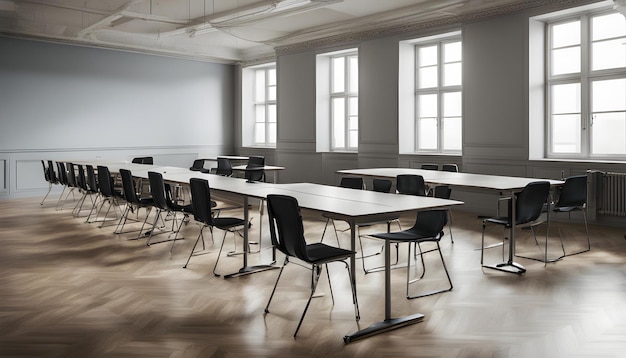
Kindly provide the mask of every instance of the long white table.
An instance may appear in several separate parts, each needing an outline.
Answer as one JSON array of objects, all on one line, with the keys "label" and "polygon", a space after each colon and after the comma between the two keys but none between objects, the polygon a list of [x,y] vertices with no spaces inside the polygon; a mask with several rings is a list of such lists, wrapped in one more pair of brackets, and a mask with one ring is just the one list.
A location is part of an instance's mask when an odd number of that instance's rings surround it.
[{"label": "long white table", "polygon": [[[249,183],[244,179],[227,177],[193,171],[185,168],[151,165],[141,165],[117,162],[99,163],[108,166],[111,172],[116,172],[123,168],[130,169],[134,177],[147,178],[148,171],[156,171],[161,173],[166,181],[187,184],[191,178],[200,178],[207,179],[211,189],[243,196],[244,219],[247,223],[249,219],[248,206],[248,198],[264,199],[270,194],[281,194],[295,197],[301,208],[319,212],[347,222],[350,226],[351,250],[356,251],[356,227],[359,223],[376,221],[394,214],[424,210],[445,208],[464,204],[459,201],[408,195],[382,193],[309,183],[278,184],[257,182]],[[391,288],[389,242],[386,240],[385,261],[385,318],[364,329],[344,337],[345,343],[421,321],[425,315],[419,313],[397,318],[391,318]],[[248,266],[247,251],[244,249],[243,260],[243,267],[236,272],[225,277],[232,277],[270,268],[270,265]],[[356,286],[356,265],[354,256],[350,259],[351,279]],[[244,224],[244,248],[248,246],[248,227]]]},{"label": "long white table", "polygon": [[[425,183],[433,185],[445,185],[453,187],[472,188],[496,191],[510,197],[512,201],[511,217],[515,218],[515,193],[521,191],[525,186],[531,182],[540,181],[548,181],[553,187],[562,185],[564,182],[559,180],[505,176],[428,170],[408,168],[368,168],[366,169],[353,169],[336,171],[339,175],[348,176],[356,176],[378,178],[394,178],[398,175],[405,174],[421,175],[424,179]],[[483,267],[511,273],[520,274],[524,273],[526,270],[522,265],[514,261],[515,249],[515,220],[512,220],[512,224],[510,228],[510,240],[508,257],[507,261],[493,265],[483,265]]]}]

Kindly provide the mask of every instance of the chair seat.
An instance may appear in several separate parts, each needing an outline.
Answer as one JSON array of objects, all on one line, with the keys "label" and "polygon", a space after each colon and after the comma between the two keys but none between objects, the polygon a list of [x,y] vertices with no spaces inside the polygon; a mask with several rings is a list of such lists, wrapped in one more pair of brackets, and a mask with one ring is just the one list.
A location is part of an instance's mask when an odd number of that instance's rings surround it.
[{"label": "chair seat", "polygon": [[306,251],[311,263],[321,263],[329,261],[334,261],[338,259],[345,258],[352,256],[355,252],[348,250],[344,249],[323,244],[324,243],[314,243],[306,246]]},{"label": "chair seat", "polygon": [[245,220],[239,218],[231,217],[218,217],[213,219],[214,225],[215,226],[221,229],[226,229],[231,228],[236,226],[240,226],[245,224]]},{"label": "chair seat", "polygon": [[483,222],[487,223],[491,223],[496,224],[503,225],[507,227],[511,226],[511,222],[510,218],[506,217],[499,217],[497,218],[489,218],[484,220]]},{"label": "chair seat", "polygon": [[436,234],[424,232],[404,231],[399,232],[383,233],[372,235],[370,235],[378,238],[385,239],[395,242],[420,242],[435,241],[439,241],[441,237]]},{"label": "chair seat", "polygon": [[553,210],[555,212],[569,212],[573,211],[582,210],[580,207],[576,206],[567,206],[565,207],[554,207]]},{"label": "chair seat", "polygon": [[141,197],[143,198],[138,198],[138,203],[141,205],[152,205],[154,202],[152,198],[150,197]]}]

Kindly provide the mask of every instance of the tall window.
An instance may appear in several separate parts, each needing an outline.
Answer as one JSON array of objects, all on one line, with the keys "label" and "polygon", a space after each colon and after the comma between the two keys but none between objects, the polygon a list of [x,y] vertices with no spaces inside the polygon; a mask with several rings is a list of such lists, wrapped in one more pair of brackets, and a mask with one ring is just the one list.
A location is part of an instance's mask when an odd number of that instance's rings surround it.
[{"label": "tall window", "polygon": [[255,144],[259,145],[276,144],[276,68],[274,67],[255,69],[255,72],[255,125],[254,132]]},{"label": "tall window", "polygon": [[568,158],[623,158],[626,153],[626,20],[623,15],[613,12],[586,14],[547,24],[548,39],[546,55],[547,81],[547,151],[549,157]]},{"label": "tall window", "polygon": [[275,62],[258,66],[242,68],[242,145],[252,147],[276,147],[277,115],[277,92],[276,69]]},{"label": "tall window", "polygon": [[458,37],[440,39],[436,41],[416,44],[415,49],[416,80],[415,85],[415,152],[422,153],[437,153],[460,154],[462,147],[462,43]]},{"label": "tall window", "polygon": [[354,151],[358,149],[358,54],[354,53],[336,55],[331,57],[330,85],[331,123],[331,139],[332,137],[331,150],[337,150]]}]

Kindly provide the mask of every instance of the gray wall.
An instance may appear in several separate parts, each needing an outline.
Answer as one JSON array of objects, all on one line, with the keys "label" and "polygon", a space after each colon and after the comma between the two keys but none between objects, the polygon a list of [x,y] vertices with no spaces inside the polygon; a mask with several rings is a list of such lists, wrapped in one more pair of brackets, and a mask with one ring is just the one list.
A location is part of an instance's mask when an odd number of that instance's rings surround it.
[{"label": "gray wall", "polygon": [[234,112],[234,66],[116,51],[0,37],[0,159],[0,197],[15,197],[35,195],[48,186],[43,180],[39,159],[95,159],[129,160],[135,156],[154,156],[155,162],[161,164],[189,166],[194,158],[234,152]]}]

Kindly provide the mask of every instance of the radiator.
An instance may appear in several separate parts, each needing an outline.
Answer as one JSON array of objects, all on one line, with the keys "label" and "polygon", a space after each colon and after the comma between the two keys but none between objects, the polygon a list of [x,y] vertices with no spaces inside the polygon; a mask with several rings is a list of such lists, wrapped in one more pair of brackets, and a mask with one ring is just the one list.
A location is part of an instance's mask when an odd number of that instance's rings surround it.
[{"label": "radiator", "polygon": [[626,173],[602,172],[601,175],[601,185],[599,185],[598,202],[598,213],[603,215],[620,216],[626,216]]}]

